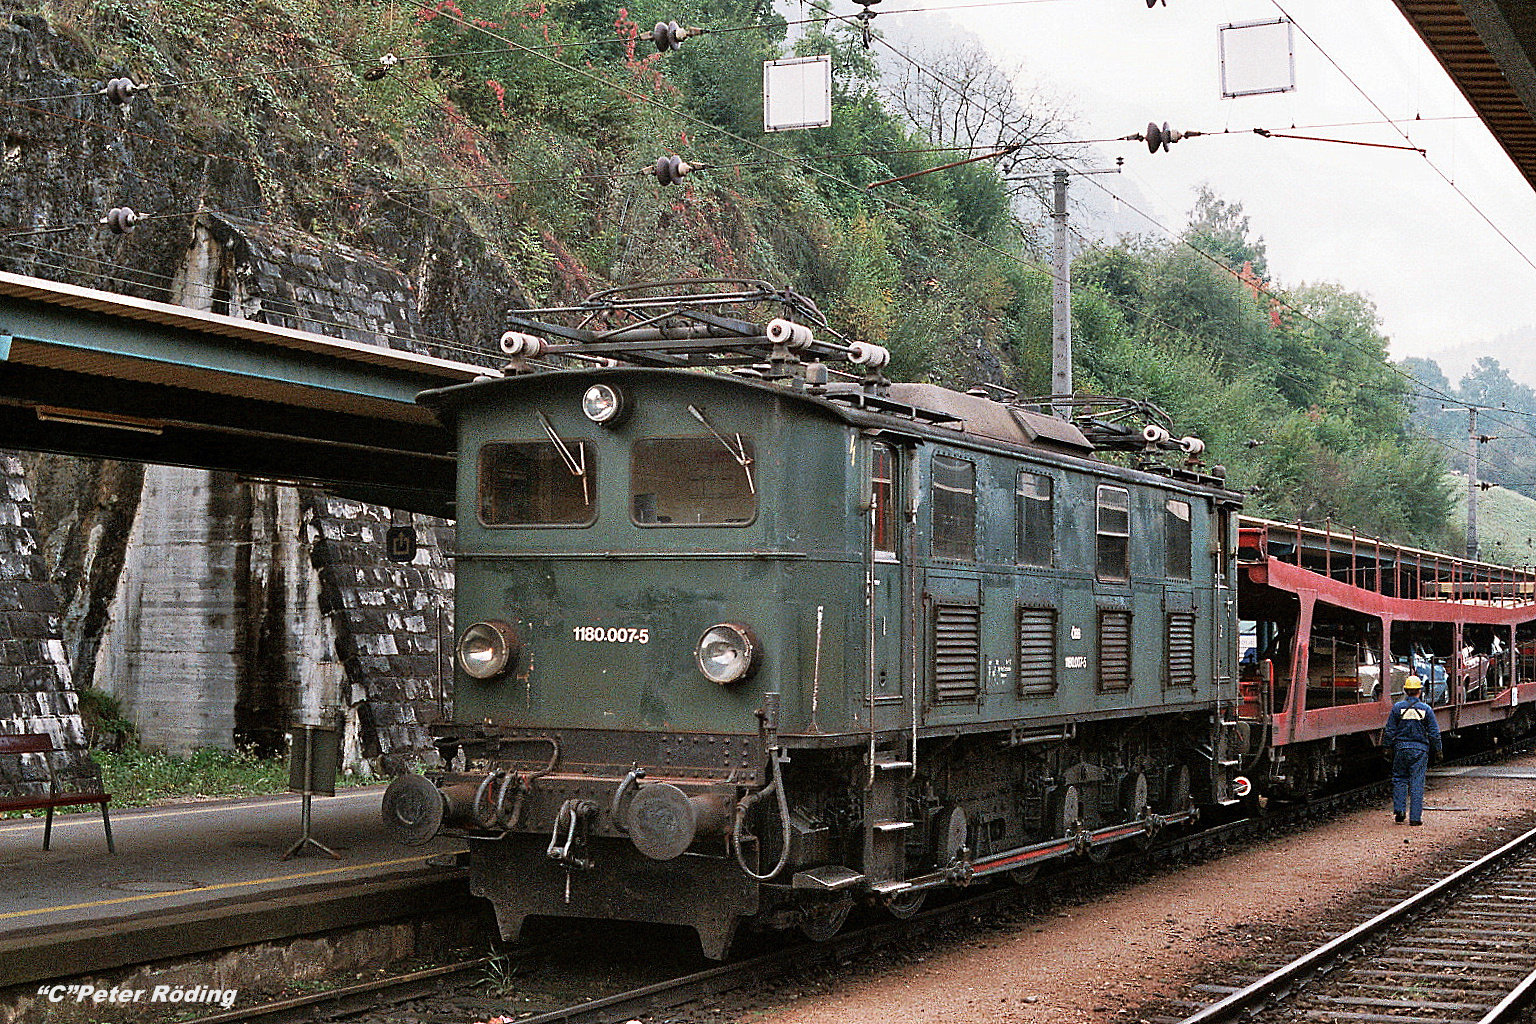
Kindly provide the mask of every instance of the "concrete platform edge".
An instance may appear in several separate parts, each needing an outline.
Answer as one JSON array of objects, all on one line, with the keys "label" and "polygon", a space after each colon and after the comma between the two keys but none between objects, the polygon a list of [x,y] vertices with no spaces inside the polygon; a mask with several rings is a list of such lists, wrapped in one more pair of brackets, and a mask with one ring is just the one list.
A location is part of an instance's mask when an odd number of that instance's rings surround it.
[{"label": "concrete platform edge", "polygon": [[451,913],[461,906],[465,913],[476,912],[484,903],[469,894],[467,870],[459,869],[427,879],[415,878],[363,881],[277,897],[174,912],[108,924],[67,926],[53,931],[35,930],[6,936],[0,943],[0,989],[29,983],[73,977],[157,961],[396,920]]}]

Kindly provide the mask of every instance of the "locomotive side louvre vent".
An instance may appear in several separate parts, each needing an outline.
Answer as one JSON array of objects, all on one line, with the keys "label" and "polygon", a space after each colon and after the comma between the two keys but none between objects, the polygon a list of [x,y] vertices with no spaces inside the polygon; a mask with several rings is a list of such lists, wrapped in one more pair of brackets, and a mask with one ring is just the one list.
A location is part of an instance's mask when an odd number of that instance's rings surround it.
[{"label": "locomotive side louvre vent", "polygon": [[933,671],[935,703],[975,702],[980,696],[980,641],[979,637],[980,609],[975,605],[940,605],[934,609],[934,634]]},{"label": "locomotive side louvre vent", "polygon": [[1104,692],[1121,692],[1129,689],[1131,682],[1131,612],[1115,610],[1101,610],[1099,616],[1099,689]]},{"label": "locomotive side louvre vent", "polygon": [[1170,612],[1167,616],[1167,671],[1166,686],[1171,687],[1189,688],[1195,685],[1195,615],[1187,612]]},{"label": "locomotive side louvre vent", "polygon": [[1049,696],[1055,693],[1057,685],[1056,672],[1056,609],[1050,608],[1020,607],[1018,614],[1018,683],[1020,696]]}]

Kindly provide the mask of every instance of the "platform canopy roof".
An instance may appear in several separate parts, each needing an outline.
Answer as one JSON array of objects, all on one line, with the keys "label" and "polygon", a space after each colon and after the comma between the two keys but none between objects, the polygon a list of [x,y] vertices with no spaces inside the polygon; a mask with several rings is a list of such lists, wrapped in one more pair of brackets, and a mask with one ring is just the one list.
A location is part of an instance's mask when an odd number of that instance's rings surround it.
[{"label": "platform canopy roof", "polygon": [[1536,189],[1536,5],[1527,0],[1395,0],[1397,5],[1450,76],[1532,187]]},{"label": "platform canopy roof", "polygon": [[416,398],[418,392],[500,375],[498,370],[18,275],[0,273],[0,436],[10,448],[188,466],[326,487],[338,493],[412,511],[451,517],[455,475],[454,438]]}]

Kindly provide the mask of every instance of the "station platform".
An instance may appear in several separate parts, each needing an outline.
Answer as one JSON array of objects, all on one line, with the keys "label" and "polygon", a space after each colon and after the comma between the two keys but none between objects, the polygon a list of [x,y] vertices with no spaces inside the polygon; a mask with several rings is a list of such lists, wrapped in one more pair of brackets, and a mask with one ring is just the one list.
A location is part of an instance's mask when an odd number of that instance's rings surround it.
[{"label": "station platform", "polygon": [[43,817],[0,821],[0,988],[260,942],[436,912],[469,901],[466,869],[458,865],[462,843],[442,838],[419,848],[406,848],[386,836],[380,818],[382,785],[340,790],[335,797],[313,797],[310,835],[341,856],[336,860],[309,845],[290,860],[281,859],[301,835],[301,797],[297,794],[110,811],[117,854],[108,854],[99,810],[55,815],[50,851],[42,850]]}]

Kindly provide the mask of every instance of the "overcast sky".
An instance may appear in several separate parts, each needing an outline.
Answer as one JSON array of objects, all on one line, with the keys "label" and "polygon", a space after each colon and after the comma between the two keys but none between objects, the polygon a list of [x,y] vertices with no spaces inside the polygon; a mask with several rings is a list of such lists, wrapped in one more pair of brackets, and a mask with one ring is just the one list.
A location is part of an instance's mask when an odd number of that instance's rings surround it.
[{"label": "overcast sky", "polygon": [[[1221,135],[1188,139],[1152,156],[1141,142],[1100,146],[1105,157],[1125,156],[1124,174],[1094,178],[1153,216],[1141,229],[1153,235],[1182,229],[1199,185],[1207,182],[1223,200],[1240,203],[1267,248],[1271,277],[1284,287],[1317,280],[1334,281],[1375,301],[1394,356],[1437,355],[1464,345],[1518,365],[1523,349],[1507,336],[1536,325],[1536,192],[1525,182],[1390,0],[1280,0],[1295,23],[1296,90],[1284,94],[1223,99],[1219,77],[1218,26],[1279,17],[1282,10],[1269,0],[1172,0],[1149,10],[1143,0],[1025,0],[966,9],[944,0],[887,0],[880,24],[893,38],[973,31],[1005,67],[1023,63],[1022,84],[1054,94],[1073,110],[1076,136],[1093,140],[1143,131],[1148,121]],[[1382,121],[1378,106],[1428,153],[1255,137],[1253,127],[1399,145],[1409,142]],[[944,12],[928,15],[893,13],[920,6]],[[1375,124],[1325,128],[1316,126],[1362,121]]]}]

